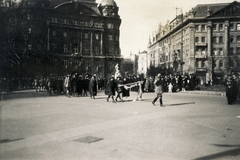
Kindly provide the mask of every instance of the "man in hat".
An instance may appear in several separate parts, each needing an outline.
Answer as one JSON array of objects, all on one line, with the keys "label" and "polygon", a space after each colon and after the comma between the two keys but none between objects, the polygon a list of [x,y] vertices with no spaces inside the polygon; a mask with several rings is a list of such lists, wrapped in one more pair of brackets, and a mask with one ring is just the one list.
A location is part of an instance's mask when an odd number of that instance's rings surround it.
[{"label": "man in hat", "polygon": [[160,72],[157,77],[157,79],[154,84],[155,86],[155,90],[156,96],[152,102],[153,105],[155,105],[155,103],[157,100],[158,98],[160,102],[160,106],[162,107],[165,107],[163,104],[162,100],[163,88],[164,81],[163,76],[162,78]]}]

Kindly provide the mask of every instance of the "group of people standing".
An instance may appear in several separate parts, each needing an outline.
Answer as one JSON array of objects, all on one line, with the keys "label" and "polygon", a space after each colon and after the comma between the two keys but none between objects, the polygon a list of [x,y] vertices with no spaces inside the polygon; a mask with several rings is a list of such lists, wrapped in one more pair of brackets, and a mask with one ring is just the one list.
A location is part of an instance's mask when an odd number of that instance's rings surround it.
[{"label": "group of people standing", "polygon": [[227,100],[229,105],[233,104],[238,99],[240,99],[240,77],[235,73],[227,75],[226,82],[226,94]]}]

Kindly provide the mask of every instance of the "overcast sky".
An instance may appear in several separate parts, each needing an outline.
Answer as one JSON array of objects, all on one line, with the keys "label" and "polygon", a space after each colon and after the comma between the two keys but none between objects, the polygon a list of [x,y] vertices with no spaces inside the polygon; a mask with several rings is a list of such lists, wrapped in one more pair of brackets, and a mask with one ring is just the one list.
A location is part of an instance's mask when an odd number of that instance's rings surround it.
[{"label": "overcast sky", "polygon": [[[183,0],[179,1],[173,0],[115,0],[119,8],[119,13],[121,20],[122,18],[122,23],[120,29],[120,42],[121,52],[124,57],[127,58],[129,57],[131,52],[134,54],[138,54],[139,50],[141,52],[147,49],[147,45],[149,40],[149,36],[157,29],[159,24],[165,25],[168,19],[170,21],[174,19],[176,15],[176,8],[182,8],[183,13],[187,12],[198,4],[224,3],[231,3],[234,1],[226,0]],[[102,0],[96,0],[99,4]],[[178,15],[180,12],[178,10]]]}]

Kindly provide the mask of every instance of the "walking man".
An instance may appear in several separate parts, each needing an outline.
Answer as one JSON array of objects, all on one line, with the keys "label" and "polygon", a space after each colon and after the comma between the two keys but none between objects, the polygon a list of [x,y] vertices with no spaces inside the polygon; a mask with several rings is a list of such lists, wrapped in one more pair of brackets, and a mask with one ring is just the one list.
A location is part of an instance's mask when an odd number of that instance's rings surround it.
[{"label": "walking man", "polygon": [[157,79],[154,84],[155,84],[155,92],[157,96],[156,96],[152,102],[153,105],[155,105],[155,103],[159,97],[160,105],[161,107],[165,107],[163,104],[162,99],[163,89],[164,79],[162,78],[160,72],[157,77]]}]

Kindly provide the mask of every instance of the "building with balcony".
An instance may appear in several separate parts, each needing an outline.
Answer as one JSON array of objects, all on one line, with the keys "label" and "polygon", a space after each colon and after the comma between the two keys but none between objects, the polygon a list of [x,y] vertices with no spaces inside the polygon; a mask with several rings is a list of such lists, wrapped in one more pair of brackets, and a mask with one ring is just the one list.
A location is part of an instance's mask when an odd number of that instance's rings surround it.
[{"label": "building with balcony", "polygon": [[204,82],[210,79],[220,78],[223,79],[226,74],[230,72],[240,72],[240,48],[238,44],[240,41],[240,6],[239,2],[235,1],[231,3],[201,4],[197,5],[188,12],[184,14],[177,15],[172,21],[168,21],[166,25],[159,25],[158,30],[154,35],[150,37],[148,46],[149,68],[151,64],[153,67],[168,68],[172,68],[173,74],[191,74],[193,73],[200,77]]},{"label": "building with balcony", "polygon": [[7,16],[4,17],[4,28],[1,29],[2,39],[2,47],[1,52],[6,53],[11,48],[15,49],[10,58],[9,65],[14,66],[17,60],[16,57],[24,58],[21,65],[21,71],[24,77],[35,76],[45,76],[52,74],[59,76],[67,74],[76,73],[83,74],[87,73],[92,74],[96,74],[100,77],[106,77],[114,72],[115,72],[115,64],[121,64],[122,59],[119,41],[121,20],[118,14],[118,6],[114,0],[102,0],[102,2],[98,4],[93,0],[77,0],[73,1],[67,0],[44,0],[40,1],[36,0],[24,0],[16,7],[5,11]]}]

